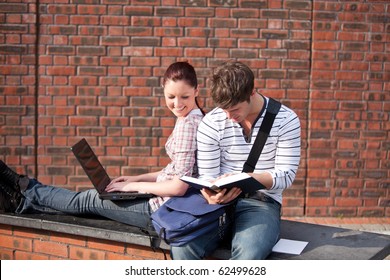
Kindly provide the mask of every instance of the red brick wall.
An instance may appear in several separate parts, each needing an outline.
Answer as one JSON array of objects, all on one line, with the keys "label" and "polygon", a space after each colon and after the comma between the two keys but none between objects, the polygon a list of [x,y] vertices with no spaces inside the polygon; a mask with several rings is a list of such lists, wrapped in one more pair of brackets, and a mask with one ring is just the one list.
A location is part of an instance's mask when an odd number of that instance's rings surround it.
[{"label": "red brick wall", "polygon": [[53,232],[44,230],[31,229],[0,224],[0,260],[10,260],[14,259],[23,260],[57,260],[61,259],[84,260],[122,260],[126,259],[133,260],[145,260],[170,258],[169,252],[165,252],[165,257],[162,251],[154,251],[150,248],[131,244],[73,235]]},{"label": "red brick wall", "polygon": [[357,216],[390,216],[389,175],[390,166],[389,155],[390,146],[389,135],[389,120],[390,104],[389,100],[390,78],[390,1],[313,1],[312,40],[311,57],[312,55],[310,90],[308,143],[306,193],[306,215]]},{"label": "red brick wall", "polygon": [[302,159],[298,175],[293,187],[285,192],[284,216],[390,216],[389,175],[389,62],[390,4],[386,1],[313,1],[235,0],[231,1],[181,0],[86,1],[78,0],[51,1],[5,0],[0,5],[0,158],[19,171],[39,178],[42,182],[77,189],[90,187],[88,180],[76,162],[68,147],[80,138],[87,137],[112,177],[161,169],[168,161],[163,146],[176,120],[165,107],[160,85],[162,73],[169,64],[178,60],[188,60],[196,67],[201,88],[202,102],[207,110],[214,106],[208,96],[207,78],[213,67],[228,59],[238,59],[250,65],[257,76],[256,87],[264,94],[279,99],[299,113],[302,123]]}]

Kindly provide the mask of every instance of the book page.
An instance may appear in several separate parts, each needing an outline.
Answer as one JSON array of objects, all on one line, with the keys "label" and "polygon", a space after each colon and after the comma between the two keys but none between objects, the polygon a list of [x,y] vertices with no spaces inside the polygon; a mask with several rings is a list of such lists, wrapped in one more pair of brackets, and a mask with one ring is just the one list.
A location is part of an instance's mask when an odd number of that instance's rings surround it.
[{"label": "book page", "polygon": [[274,252],[291,254],[300,255],[301,253],[308,243],[309,242],[303,241],[292,240],[286,239],[280,239],[275,245],[272,250]]},{"label": "book page", "polygon": [[182,176],[180,179],[188,183],[192,183],[198,185],[200,185],[206,187],[212,187],[213,183],[212,185],[210,182],[196,178],[187,176]]},{"label": "book page", "polygon": [[215,182],[214,181],[214,185],[219,186],[217,187],[222,186],[231,183],[246,179],[250,177],[252,177],[246,173],[238,173],[236,174],[224,177],[220,179]]}]

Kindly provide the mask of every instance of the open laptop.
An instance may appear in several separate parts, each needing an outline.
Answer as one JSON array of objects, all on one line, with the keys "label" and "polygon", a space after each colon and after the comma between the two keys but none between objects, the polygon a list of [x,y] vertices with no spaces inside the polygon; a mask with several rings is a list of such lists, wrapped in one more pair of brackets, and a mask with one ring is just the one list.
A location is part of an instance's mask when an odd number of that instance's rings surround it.
[{"label": "open laptop", "polygon": [[77,159],[87,175],[95,188],[98,192],[101,199],[112,200],[131,200],[139,198],[149,198],[153,196],[152,194],[148,194],[135,192],[106,192],[105,189],[107,185],[111,182],[111,179],[86,140],[84,138],[71,147],[71,149]]}]

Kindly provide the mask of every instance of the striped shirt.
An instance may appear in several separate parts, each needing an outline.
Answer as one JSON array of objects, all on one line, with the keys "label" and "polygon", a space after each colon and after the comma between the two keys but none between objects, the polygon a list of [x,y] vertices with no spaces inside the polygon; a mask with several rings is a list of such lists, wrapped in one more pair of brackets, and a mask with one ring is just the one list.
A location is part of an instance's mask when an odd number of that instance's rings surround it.
[{"label": "striped shirt", "polygon": [[[212,179],[227,173],[237,173],[242,171],[244,163],[247,159],[262,122],[265,115],[265,105],[264,105],[252,129],[249,140],[246,140],[242,126],[228,119],[226,114],[221,108],[216,108],[207,114],[199,126],[197,135],[198,149],[198,163],[199,173],[202,179]],[[253,173],[259,173],[268,172],[272,175],[273,181],[272,189],[266,190],[259,190],[277,201],[282,204],[282,194],[283,190],[291,186],[295,178],[300,159],[300,154],[301,140],[300,136],[301,132],[299,119],[295,112],[283,105],[276,117],[271,130]],[[266,105],[268,103],[268,98],[263,96]]]},{"label": "striped shirt", "polygon": [[[196,162],[196,153],[197,147],[196,138],[197,128],[203,117],[203,115],[200,109],[193,109],[186,117],[177,119],[175,126],[165,145],[166,151],[171,160],[171,161],[160,173],[156,181],[160,182],[168,180],[172,180],[175,176],[187,176],[198,177],[198,172]],[[152,197],[149,201],[152,211],[156,210],[170,197]]]}]

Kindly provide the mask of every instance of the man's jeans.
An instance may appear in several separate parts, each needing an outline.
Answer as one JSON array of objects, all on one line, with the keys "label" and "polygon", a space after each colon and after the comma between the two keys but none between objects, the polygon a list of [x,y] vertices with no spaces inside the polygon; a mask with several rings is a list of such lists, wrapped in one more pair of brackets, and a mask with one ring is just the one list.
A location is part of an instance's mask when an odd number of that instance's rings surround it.
[{"label": "man's jeans", "polygon": [[[280,204],[267,196],[263,201],[252,199],[239,199],[236,206],[234,216],[234,221],[231,226],[232,234],[232,240],[231,259],[251,260],[264,259],[271,253],[273,247],[278,239],[280,231],[280,212],[281,208]],[[208,256],[220,245],[221,240],[218,232],[211,232],[200,237],[181,247],[171,247],[171,254],[173,259],[189,260],[202,259]]]},{"label": "man's jeans", "polygon": [[152,229],[150,219],[151,212],[149,206],[148,199],[125,200],[121,201],[100,200],[97,190],[93,189],[81,192],[76,192],[61,188],[44,185],[35,179],[30,179],[28,188],[23,192],[24,198],[15,213],[56,213],[60,212],[75,215],[98,215],[127,224],[147,229]]}]

